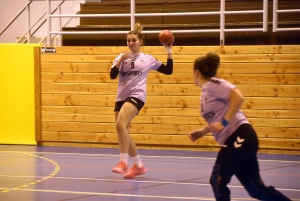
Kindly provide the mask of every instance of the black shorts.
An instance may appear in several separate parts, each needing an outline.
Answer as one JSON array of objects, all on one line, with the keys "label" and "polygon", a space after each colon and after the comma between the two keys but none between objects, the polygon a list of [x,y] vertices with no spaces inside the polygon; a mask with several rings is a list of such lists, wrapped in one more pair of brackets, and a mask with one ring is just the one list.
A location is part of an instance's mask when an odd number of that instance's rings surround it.
[{"label": "black shorts", "polygon": [[115,111],[120,111],[122,107],[125,102],[128,102],[134,105],[138,110],[138,112],[141,110],[144,105],[144,102],[137,98],[133,97],[129,97],[124,101],[118,101],[115,103],[115,107],[114,111],[117,112]]}]

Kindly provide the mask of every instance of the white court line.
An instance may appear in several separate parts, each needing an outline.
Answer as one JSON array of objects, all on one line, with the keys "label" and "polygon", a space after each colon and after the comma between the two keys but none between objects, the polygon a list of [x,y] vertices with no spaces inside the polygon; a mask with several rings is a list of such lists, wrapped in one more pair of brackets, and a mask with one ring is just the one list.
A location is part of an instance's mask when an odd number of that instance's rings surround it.
[{"label": "white court line", "polygon": [[[184,197],[164,196],[157,196],[145,195],[125,194],[104,193],[92,192],[86,192],[68,191],[48,190],[28,189],[17,189],[17,191],[25,191],[36,192],[55,193],[74,194],[83,195],[87,195],[104,196],[127,197],[149,198],[171,199],[190,200],[196,200],[209,201],[213,201],[216,199],[212,197]],[[242,201],[240,200],[247,201],[252,201],[255,199],[247,198],[231,198],[232,201]]]},{"label": "white court line", "polygon": [[[125,197],[123,196],[130,197],[148,198],[152,198],[171,199],[192,200],[199,200],[201,199],[203,201],[213,201],[216,199],[212,197],[182,197],[162,196],[156,196],[144,195],[124,194],[103,193],[91,192],[87,192],[67,191],[63,191],[47,190],[27,189],[19,189],[16,191],[25,191],[36,192],[55,193],[73,194],[82,195],[91,195],[102,196],[106,196]],[[247,198],[231,198],[232,201],[252,201],[257,199]],[[300,199],[291,199],[294,201],[300,201]]]},{"label": "white court line", "polygon": [[[160,196],[137,195],[125,194],[114,194],[108,193],[86,192],[62,191],[43,190],[31,189],[17,189],[20,191],[28,191],[52,193],[61,193],[86,195],[119,196],[135,197],[146,198],[152,198],[173,199],[196,200],[205,200],[209,201],[211,200],[215,200],[214,198],[206,197],[182,197]],[[168,182],[148,181],[126,180],[115,180],[105,179],[83,178],[59,177],[53,177],[50,179],[56,179],[85,180],[106,181],[129,182],[157,184],[163,184],[186,185],[209,186],[209,184],[182,183],[176,182]],[[119,155],[113,154],[96,154],[74,153],[68,153],[46,152],[25,152],[27,153],[31,153],[59,155],[92,156],[102,156],[119,157]],[[153,156],[143,155],[143,157],[148,158],[176,158],[180,159],[181,158],[185,159],[189,158],[196,159],[200,159],[215,160],[215,158],[207,157],[200,157],[170,156]],[[270,162],[289,163],[293,162],[296,163],[300,163],[300,161],[295,161],[273,160],[258,160],[261,161]],[[300,189],[285,189],[277,188],[278,190],[287,191],[294,191],[298,192]],[[254,200],[250,198],[244,198],[232,198],[232,200]],[[32,177],[30,176],[20,176],[0,175],[0,176],[5,177]],[[242,186],[233,186],[229,185],[229,187],[234,188],[242,188]],[[0,151],[6,153],[15,153],[15,151]],[[295,201],[300,201],[300,199],[292,199]],[[36,176],[31,176],[34,177]]]},{"label": "white court line", "polygon": [[[103,181],[110,182],[108,181],[115,182],[123,182],[140,183],[159,184],[166,184],[183,185],[202,186],[212,186],[209,184],[192,183],[184,182],[167,182],[169,181],[163,182],[158,181],[140,180],[127,180],[109,179],[104,179],[86,178],[67,177],[51,177],[51,179],[57,179],[76,180],[80,180],[99,181]],[[0,177],[4,177],[21,178],[27,178],[38,177],[42,178],[42,176],[23,176],[5,175],[0,175]],[[276,188],[276,189],[284,191],[289,191],[300,192],[300,189],[292,189],[280,188]],[[243,186],[239,185],[228,185],[228,187],[233,188],[244,188]]]},{"label": "white court line", "polygon": [[[107,156],[116,157],[120,157],[119,155],[115,154],[95,154],[77,153],[68,153],[50,152],[29,152],[23,151],[21,152],[28,153],[42,154],[65,155],[72,155],[81,156],[79,155],[86,156]],[[156,156],[142,155],[143,158],[174,158],[191,159],[189,158],[196,159],[203,159],[214,160],[217,158],[207,157],[200,157],[194,156],[196,157],[180,156]],[[288,163],[293,162],[295,163],[299,163],[300,165],[300,161],[288,160],[266,160],[258,159],[258,161],[265,162],[271,162]],[[1,154],[1,152],[8,153],[13,153],[16,151],[0,151]]]}]

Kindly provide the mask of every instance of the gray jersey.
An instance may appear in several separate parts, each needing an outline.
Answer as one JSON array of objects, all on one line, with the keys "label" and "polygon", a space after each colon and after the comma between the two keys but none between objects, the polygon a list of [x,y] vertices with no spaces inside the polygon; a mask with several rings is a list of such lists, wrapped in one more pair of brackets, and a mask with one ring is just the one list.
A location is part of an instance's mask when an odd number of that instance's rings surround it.
[{"label": "gray jersey", "polygon": [[[129,97],[134,97],[139,99],[144,102],[146,101],[146,83],[148,74],[150,70],[157,70],[162,64],[162,63],[149,54],[140,53],[136,54],[133,54],[133,57],[125,60],[119,67],[119,80],[116,101],[123,101]],[[117,63],[120,58],[122,54],[115,58],[113,65]]]},{"label": "gray jersey", "polygon": [[[232,84],[225,80],[216,78],[212,78],[202,86],[202,92],[200,98],[200,105],[201,103],[200,111],[203,117],[209,125],[210,124],[216,122],[221,122],[225,115],[229,107],[229,94],[232,89],[237,88]],[[219,144],[223,145],[228,137],[242,124],[249,122],[243,113],[239,110],[236,114],[230,121],[227,126],[218,133],[212,133],[216,140]]]}]

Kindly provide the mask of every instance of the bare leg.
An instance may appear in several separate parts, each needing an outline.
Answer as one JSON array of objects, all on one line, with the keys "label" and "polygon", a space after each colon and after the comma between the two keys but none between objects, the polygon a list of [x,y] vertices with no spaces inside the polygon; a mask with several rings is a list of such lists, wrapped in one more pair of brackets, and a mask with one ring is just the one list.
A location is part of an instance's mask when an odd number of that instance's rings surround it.
[{"label": "bare leg", "polygon": [[137,151],[135,145],[133,141],[129,135],[129,130],[130,124],[133,118],[134,118],[138,111],[136,107],[130,103],[126,102],[125,102],[120,111],[115,113],[116,122],[116,126],[118,137],[119,147],[120,153],[126,153],[130,152],[130,156],[132,154],[134,155]]},{"label": "bare leg", "polygon": [[134,141],[129,134],[129,152],[128,153],[130,157],[134,157],[138,155],[138,152]]},{"label": "bare leg", "polygon": [[[133,118],[134,118],[138,111],[136,107],[130,103],[126,102],[125,102],[122,107],[120,111],[115,114],[116,121],[116,125],[118,137],[119,146],[121,162],[112,170],[113,172],[120,173],[124,174],[124,178],[132,178],[138,175],[144,174],[147,170],[143,165],[137,152],[137,149],[135,144],[133,140],[129,134],[130,126],[130,124]],[[128,153],[134,162],[134,166],[127,172],[127,167],[126,162],[123,161],[124,157],[128,156]]]}]

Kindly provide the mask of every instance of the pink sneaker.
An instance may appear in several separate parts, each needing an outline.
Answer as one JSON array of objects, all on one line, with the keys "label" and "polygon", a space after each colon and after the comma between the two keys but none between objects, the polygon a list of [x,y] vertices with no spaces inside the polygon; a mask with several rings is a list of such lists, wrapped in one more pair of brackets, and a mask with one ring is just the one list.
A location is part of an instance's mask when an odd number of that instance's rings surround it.
[{"label": "pink sneaker", "polygon": [[132,178],[138,175],[140,175],[146,173],[147,169],[142,165],[143,166],[139,168],[136,164],[128,171],[128,172],[124,174],[124,178]]},{"label": "pink sneaker", "polygon": [[113,172],[123,174],[127,172],[128,170],[127,164],[125,164],[125,163],[121,161],[121,163],[120,161],[116,167],[112,169]]}]

